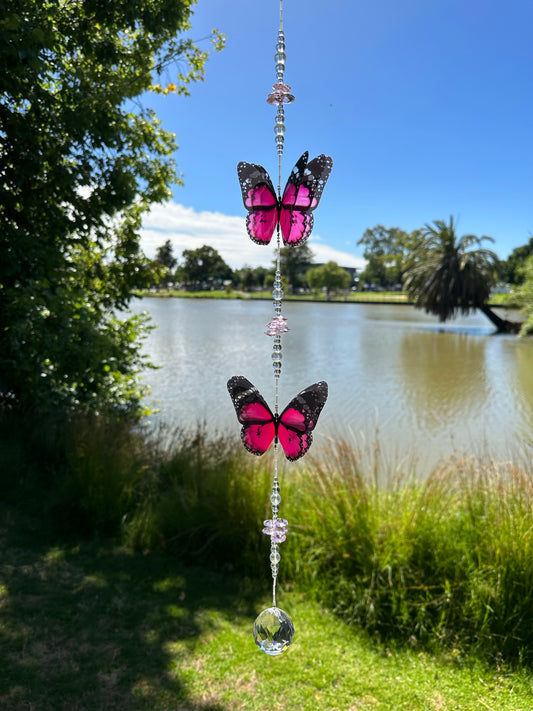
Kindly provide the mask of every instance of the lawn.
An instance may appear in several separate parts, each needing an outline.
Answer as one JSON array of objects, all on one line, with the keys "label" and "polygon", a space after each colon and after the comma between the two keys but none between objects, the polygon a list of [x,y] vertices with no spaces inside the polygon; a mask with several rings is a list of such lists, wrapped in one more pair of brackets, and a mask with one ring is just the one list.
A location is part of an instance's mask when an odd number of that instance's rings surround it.
[{"label": "lawn", "polygon": [[257,581],[234,576],[229,569],[216,571],[183,565],[165,550],[133,552],[110,541],[52,544],[43,537],[39,526],[7,507],[0,508],[0,638],[1,642],[0,707],[4,711],[86,711],[127,710],[174,711],[216,711],[246,709],[410,710],[460,710],[529,711],[533,706],[533,676],[529,671],[485,666],[455,649],[436,657],[414,646],[408,649],[391,649],[337,619],[300,591],[279,589],[279,604],[293,617],[297,633],[291,650],[282,658],[269,658],[256,649],[250,632],[255,615],[269,603],[268,588],[257,589]]},{"label": "lawn", "polygon": [[[360,292],[332,293],[327,297],[323,291],[301,294],[288,294],[284,295],[284,300],[333,302],[376,303],[408,303],[407,295],[402,292],[393,291],[387,292]],[[159,289],[154,291],[139,292],[139,296],[147,296],[189,298],[231,299],[272,300],[272,290],[248,292],[234,290],[190,291],[171,289]]]}]

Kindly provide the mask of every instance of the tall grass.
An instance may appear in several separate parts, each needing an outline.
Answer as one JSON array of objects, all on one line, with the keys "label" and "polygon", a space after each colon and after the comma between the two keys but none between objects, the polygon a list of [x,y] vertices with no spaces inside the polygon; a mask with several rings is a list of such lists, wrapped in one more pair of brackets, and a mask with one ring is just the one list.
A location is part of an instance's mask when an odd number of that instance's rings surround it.
[{"label": "tall grass", "polygon": [[121,521],[137,500],[139,486],[151,464],[150,450],[144,436],[128,421],[120,421],[112,418],[80,416],[64,417],[49,415],[45,417],[30,413],[8,412],[0,412],[0,488],[2,500],[20,507],[39,518],[50,534],[72,535],[101,534],[107,535],[116,533]]},{"label": "tall grass", "polygon": [[[409,462],[389,463],[376,444],[364,450],[333,442],[330,450],[282,470],[282,515],[289,520],[289,538],[281,547],[280,586],[293,581],[344,618],[379,636],[409,643],[460,648],[511,661],[533,662],[533,471],[530,464],[499,463],[471,458],[449,458],[425,478]],[[4,418],[0,432],[0,468],[3,499],[51,519],[62,534],[103,533],[122,537],[123,543],[138,550],[161,549],[186,561],[268,578],[268,539],[260,533],[263,519],[269,516],[272,461],[270,453],[259,459],[246,454],[236,437],[208,436],[202,427],[193,432],[163,432],[152,438],[130,425],[96,420],[32,425],[30,429]]]},{"label": "tall grass", "polygon": [[138,490],[137,504],[131,511],[124,523],[123,534],[125,542],[132,547],[143,549],[162,547],[188,561],[219,567],[228,566],[245,572],[255,570],[263,548],[261,539],[257,532],[267,512],[266,507],[270,491],[270,471],[261,460],[251,461],[231,437],[217,436],[209,438],[200,426],[195,432],[176,431],[163,433],[153,447],[154,454],[150,470]]},{"label": "tall grass", "polygon": [[358,454],[342,445],[306,471],[301,495],[297,497],[293,517],[301,522],[288,547],[291,575],[299,575],[318,597],[340,615],[383,637],[397,636],[413,644],[429,641],[475,648],[488,655],[533,661],[533,473],[511,463],[453,458],[438,467],[424,482],[407,475],[379,485],[360,468]]}]

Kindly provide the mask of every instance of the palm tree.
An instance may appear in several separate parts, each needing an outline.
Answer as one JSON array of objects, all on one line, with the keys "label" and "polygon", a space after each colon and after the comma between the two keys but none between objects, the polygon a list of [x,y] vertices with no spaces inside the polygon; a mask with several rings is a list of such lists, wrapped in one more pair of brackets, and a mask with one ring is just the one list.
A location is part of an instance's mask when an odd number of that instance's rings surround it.
[{"label": "palm tree", "polygon": [[426,224],[422,231],[421,238],[408,263],[405,276],[404,287],[415,306],[438,316],[440,321],[445,321],[455,316],[459,312],[466,314],[477,309],[481,310],[491,321],[500,333],[517,333],[521,325],[501,318],[487,305],[492,287],[497,278],[498,258],[494,252],[480,246],[485,241],[494,241],[489,237],[479,237],[472,235],[457,236],[453,216],[448,224],[438,219],[432,225]]}]

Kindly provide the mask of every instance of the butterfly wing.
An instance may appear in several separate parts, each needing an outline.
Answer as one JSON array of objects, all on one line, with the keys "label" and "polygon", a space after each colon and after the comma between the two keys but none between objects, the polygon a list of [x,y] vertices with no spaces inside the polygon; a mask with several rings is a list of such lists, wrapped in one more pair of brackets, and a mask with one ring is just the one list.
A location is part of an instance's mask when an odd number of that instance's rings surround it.
[{"label": "butterfly wing", "polygon": [[241,430],[241,438],[246,449],[253,454],[259,456],[265,453],[274,439],[276,432],[273,414],[266,402],[252,383],[243,376],[234,376],[228,381],[227,386],[235,408],[238,420],[243,426]]},{"label": "butterfly wing", "polygon": [[296,246],[306,241],[311,232],[314,221],[312,211],[318,206],[323,190],[331,171],[333,163],[331,157],[321,154],[308,163],[308,152],[305,152],[296,163],[290,175],[281,200],[280,216],[279,220],[284,243],[290,246]]},{"label": "butterfly wing", "polygon": [[310,386],[298,394],[288,405],[280,415],[277,435],[288,460],[294,461],[303,456],[308,450],[312,442],[312,431],[316,425],[319,416],[328,396],[328,387],[326,382],[321,381]]},{"label": "butterfly wing", "polygon": [[262,166],[244,162],[240,162],[237,167],[243,202],[249,213],[246,222],[247,231],[251,239],[257,244],[266,245],[270,242],[278,221],[279,211],[278,200],[270,178],[267,172]]}]

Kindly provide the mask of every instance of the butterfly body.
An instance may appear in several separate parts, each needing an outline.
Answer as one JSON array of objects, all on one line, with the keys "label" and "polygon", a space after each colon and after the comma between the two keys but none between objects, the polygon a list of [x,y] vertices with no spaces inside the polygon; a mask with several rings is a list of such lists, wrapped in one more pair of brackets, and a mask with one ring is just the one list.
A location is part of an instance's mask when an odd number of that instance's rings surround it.
[{"label": "butterfly body", "polygon": [[332,168],[332,159],[328,156],[320,155],[308,163],[308,152],[305,152],[296,163],[290,175],[283,193],[279,200],[267,171],[260,165],[243,162],[238,163],[238,173],[243,202],[249,213],[246,222],[248,234],[256,244],[268,245],[279,222],[284,243],[289,246],[296,246],[306,241],[312,230],[314,219],[312,212],[317,206]]},{"label": "butterfly body", "polygon": [[238,420],[242,424],[241,438],[246,449],[253,454],[260,456],[265,453],[273,442],[280,443],[288,460],[295,461],[307,452],[312,442],[312,433],[328,395],[327,383],[321,381],[308,387],[291,400],[285,409],[279,414],[272,411],[255,386],[243,376],[233,376],[228,382],[228,389],[236,411]]}]

